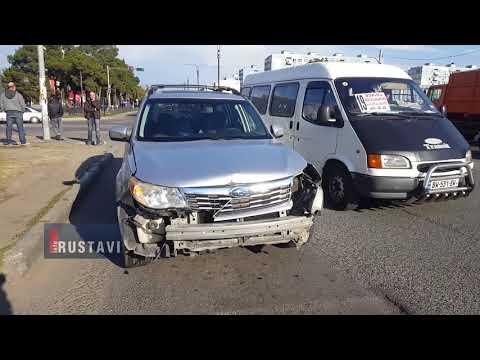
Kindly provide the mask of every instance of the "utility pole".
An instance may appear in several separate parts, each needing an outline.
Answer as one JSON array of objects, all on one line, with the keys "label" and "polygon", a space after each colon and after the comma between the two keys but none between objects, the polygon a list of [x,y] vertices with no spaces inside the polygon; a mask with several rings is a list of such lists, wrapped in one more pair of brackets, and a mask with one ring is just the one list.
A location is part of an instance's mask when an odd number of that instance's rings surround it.
[{"label": "utility pole", "polygon": [[383,60],[382,58],[383,56],[383,52],[381,48],[379,51],[378,62],[381,64]]},{"label": "utility pole", "polygon": [[83,84],[82,73],[80,69],[80,80],[81,96],[81,107],[83,110]]},{"label": "utility pole", "polygon": [[217,74],[218,88],[220,85],[220,45],[217,45]]},{"label": "utility pole", "polygon": [[47,107],[47,90],[45,84],[45,75],[44,52],[44,48],[42,44],[37,46],[38,55],[39,75],[40,101],[42,112],[43,140],[50,140],[50,134],[48,114]]},{"label": "utility pole", "polygon": [[109,65],[107,65],[107,96],[108,108],[110,111],[111,107],[111,89],[110,80],[109,69]]}]

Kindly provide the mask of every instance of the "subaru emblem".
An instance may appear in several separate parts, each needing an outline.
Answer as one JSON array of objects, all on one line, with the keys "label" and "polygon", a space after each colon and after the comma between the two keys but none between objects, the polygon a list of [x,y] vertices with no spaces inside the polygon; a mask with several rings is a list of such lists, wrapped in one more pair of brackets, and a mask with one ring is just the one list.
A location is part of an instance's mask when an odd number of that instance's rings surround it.
[{"label": "subaru emblem", "polygon": [[230,195],[233,197],[246,197],[250,195],[250,190],[247,188],[238,187],[231,190]]}]

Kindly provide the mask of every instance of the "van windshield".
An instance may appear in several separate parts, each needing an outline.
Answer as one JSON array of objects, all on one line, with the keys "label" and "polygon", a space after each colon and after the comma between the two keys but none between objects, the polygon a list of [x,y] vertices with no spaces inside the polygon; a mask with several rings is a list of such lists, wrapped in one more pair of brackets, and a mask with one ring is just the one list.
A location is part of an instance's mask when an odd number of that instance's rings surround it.
[{"label": "van windshield", "polygon": [[214,140],[221,139],[270,139],[271,137],[259,116],[251,105],[246,101],[233,101],[186,99],[160,99],[147,102],[142,113],[137,135],[139,140],[148,141],[188,141],[208,139]]},{"label": "van windshield", "polygon": [[338,78],[335,82],[338,93],[345,110],[351,115],[357,116],[396,115],[439,115],[438,111],[427,96],[418,86],[415,82],[409,79],[381,78]]}]

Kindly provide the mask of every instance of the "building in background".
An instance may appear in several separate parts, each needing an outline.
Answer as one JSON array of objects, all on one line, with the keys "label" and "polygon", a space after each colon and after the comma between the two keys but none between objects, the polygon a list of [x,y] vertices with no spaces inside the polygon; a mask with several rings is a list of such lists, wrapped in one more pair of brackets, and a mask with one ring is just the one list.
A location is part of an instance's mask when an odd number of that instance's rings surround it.
[{"label": "building in background", "polygon": [[238,75],[238,79],[239,77],[240,84],[242,84],[245,77],[250,74],[254,73],[261,72],[261,69],[256,65],[250,65],[249,67],[245,67],[239,70]]},{"label": "building in background", "polygon": [[240,91],[241,85],[238,75],[235,75],[229,78],[225,77],[225,78],[220,80],[220,86],[223,86],[232,88],[238,91]]},{"label": "building in background", "polygon": [[326,55],[317,53],[309,52],[307,54],[293,53],[286,51],[281,51],[280,53],[268,55],[265,60],[264,71],[268,71],[295,66],[302,65],[317,61],[328,62],[369,63],[377,63],[377,60],[366,55],[362,54],[355,56],[345,56],[341,53],[336,53],[332,55]]},{"label": "building in background", "polygon": [[474,65],[470,65],[465,67],[461,67],[457,66],[453,63],[444,66],[440,65],[436,65],[431,63],[426,63],[425,65],[412,67],[407,70],[408,75],[425,91],[432,85],[438,85],[447,84],[451,73],[461,71],[466,71],[475,69],[477,67]]},{"label": "building in background", "polygon": [[283,49],[280,53],[272,54],[265,58],[264,67],[264,71],[268,71],[275,70],[287,67],[295,66],[300,65],[307,63],[305,54],[295,53],[290,52]]}]

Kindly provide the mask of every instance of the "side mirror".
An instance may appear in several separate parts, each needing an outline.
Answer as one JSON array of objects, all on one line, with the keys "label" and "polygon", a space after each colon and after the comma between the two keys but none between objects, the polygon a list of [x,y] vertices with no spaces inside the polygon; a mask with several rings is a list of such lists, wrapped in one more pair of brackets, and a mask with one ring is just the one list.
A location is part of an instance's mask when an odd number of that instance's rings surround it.
[{"label": "side mirror", "polygon": [[117,126],[110,128],[109,133],[110,140],[127,142],[129,139],[131,135],[132,130],[128,127],[122,126]]},{"label": "side mirror", "polygon": [[326,122],[334,123],[338,121],[335,117],[335,109],[329,106],[322,106],[318,109],[317,118],[317,122],[320,123],[328,123]]},{"label": "side mirror", "polygon": [[272,125],[271,127],[271,131],[275,138],[279,138],[284,136],[284,131],[283,127],[281,127],[277,125]]},{"label": "side mirror", "polygon": [[442,105],[441,110],[440,108],[440,113],[441,111],[442,116],[446,117],[447,115],[447,107],[446,105]]}]

